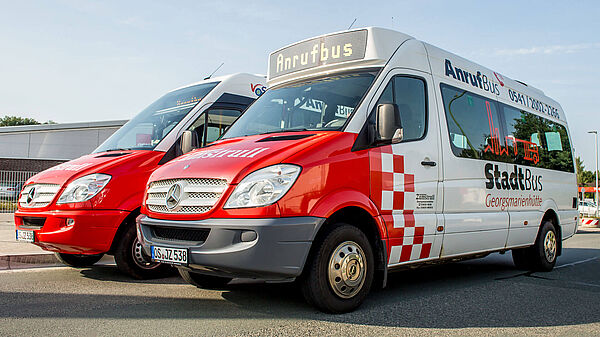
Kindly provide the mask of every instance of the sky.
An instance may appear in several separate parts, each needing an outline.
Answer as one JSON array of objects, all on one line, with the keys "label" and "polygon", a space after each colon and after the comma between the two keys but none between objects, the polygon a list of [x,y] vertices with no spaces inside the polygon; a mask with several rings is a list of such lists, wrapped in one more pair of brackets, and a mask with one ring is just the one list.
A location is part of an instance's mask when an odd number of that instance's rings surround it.
[{"label": "sky", "polygon": [[586,131],[600,129],[600,111],[594,102],[600,95],[600,1],[416,1],[224,1],[103,1],[81,0],[31,1],[0,0],[0,114],[35,118],[40,121],[72,122],[129,119],[168,90],[203,79],[223,62],[226,63],[214,76],[237,72],[266,73],[268,54],[275,49],[306,38],[346,29],[356,19],[354,27],[376,26],[395,29],[469,59],[502,74],[538,88],[561,104],[567,116],[576,153],[582,157],[588,171],[594,168],[594,137]]}]

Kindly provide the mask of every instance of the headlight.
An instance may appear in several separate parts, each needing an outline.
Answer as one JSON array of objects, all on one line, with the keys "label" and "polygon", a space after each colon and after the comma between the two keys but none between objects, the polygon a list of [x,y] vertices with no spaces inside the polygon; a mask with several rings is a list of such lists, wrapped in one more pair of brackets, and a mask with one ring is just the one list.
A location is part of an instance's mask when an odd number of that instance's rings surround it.
[{"label": "headlight", "polygon": [[72,203],[87,201],[93,197],[103,189],[110,180],[112,176],[105,174],[91,174],[75,180],[68,185],[58,199],[57,204]]},{"label": "headlight", "polygon": [[301,170],[301,167],[289,164],[279,164],[257,170],[246,176],[236,187],[223,208],[239,208],[264,206],[277,202],[289,190],[296,180]]}]

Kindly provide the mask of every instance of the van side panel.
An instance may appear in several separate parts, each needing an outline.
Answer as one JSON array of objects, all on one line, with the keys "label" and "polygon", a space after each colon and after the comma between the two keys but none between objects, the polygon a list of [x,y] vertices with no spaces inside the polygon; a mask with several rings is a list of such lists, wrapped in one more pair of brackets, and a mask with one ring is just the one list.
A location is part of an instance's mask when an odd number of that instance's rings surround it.
[{"label": "van side panel", "polygon": [[[563,239],[572,235],[576,227],[577,210],[573,206],[577,196],[576,179],[573,169],[571,145],[565,115],[558,103],[544,95],[540,90],[526,86],[485,68],[435,47],[425,44],[429,54],[433,74],[441,97],[439,98],[442,141],[441,145],[444,159],[443,179],[445,231],[442,256],[449,256],[472,253],[479,251],[528,246],[535,242],[541,221],[545,213],[550,210],[557,213]],[[485,103],[485,108],[474,108]]]}]

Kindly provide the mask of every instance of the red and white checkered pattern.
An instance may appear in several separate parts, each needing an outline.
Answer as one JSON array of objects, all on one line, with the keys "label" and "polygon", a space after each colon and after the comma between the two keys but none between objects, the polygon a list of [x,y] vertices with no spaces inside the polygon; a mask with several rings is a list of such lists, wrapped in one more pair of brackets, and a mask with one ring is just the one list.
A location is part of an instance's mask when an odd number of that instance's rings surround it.
[{"label": "red and white checkered pattern", "polygon": [[588,218],[581,218],[581,224],[582,226],[593,227],[597,227],[598,225],[598,219]]},{"label": "red and white checkered pattern", "polygon": [[393,264],[422,259],[430,257],[431,247],[433,243],[433,237],[425,235],[425,226],[419,224],[415,219],[415,193],[414,174],[406,173],[405,169],[404,156],[395,152],[395,147],[389,145],[373,149],[370,155],[372,194],[372,198],[381,211],[383,218],[387,225],[389,238],[388,247],[388,263]]}]

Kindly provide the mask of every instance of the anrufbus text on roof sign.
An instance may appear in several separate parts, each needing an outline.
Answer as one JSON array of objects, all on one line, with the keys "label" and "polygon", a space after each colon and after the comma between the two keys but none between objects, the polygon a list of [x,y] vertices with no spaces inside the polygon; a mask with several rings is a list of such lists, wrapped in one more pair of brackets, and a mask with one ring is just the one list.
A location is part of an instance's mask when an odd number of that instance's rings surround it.
[{"label": "anrufbus text on roof sign", "polygon": [[367,30],[359,30],[357,31],[345,32],[316,38],[301,42],[275,52],[270,55],[269,70],[269,77],[273,78],[294,72],[328,64],[332,64],[349,61],[362,59],[365,55],[367,38]]}]

